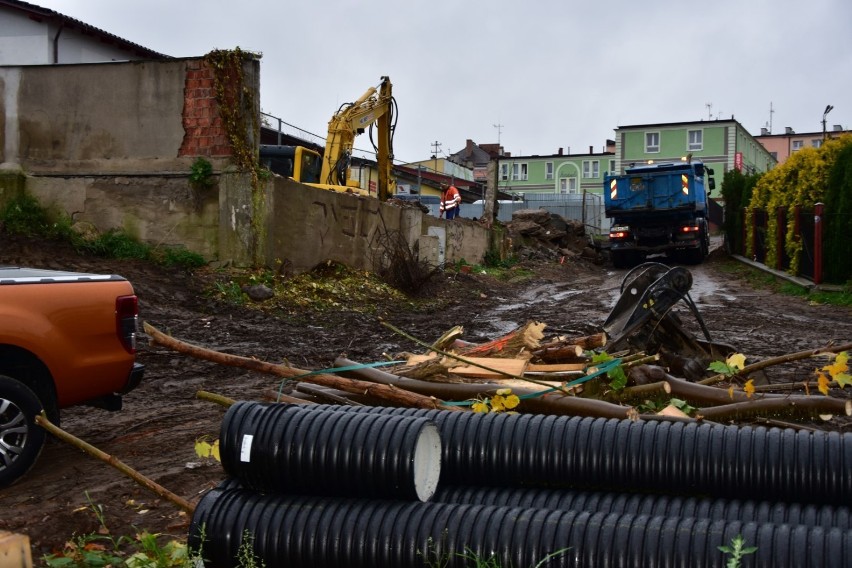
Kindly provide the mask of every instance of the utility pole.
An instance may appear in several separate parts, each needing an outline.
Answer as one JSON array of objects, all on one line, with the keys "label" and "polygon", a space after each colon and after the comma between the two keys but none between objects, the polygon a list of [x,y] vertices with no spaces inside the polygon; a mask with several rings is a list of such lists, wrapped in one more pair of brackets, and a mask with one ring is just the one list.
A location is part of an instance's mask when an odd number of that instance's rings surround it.
[{"label": "utility pole", "polygon": [[431,144],[433,153],[432,157],[434,161],[434,169],[435,173],[438,173],[437,166],[438,153],[442,144],[436,141]]}]

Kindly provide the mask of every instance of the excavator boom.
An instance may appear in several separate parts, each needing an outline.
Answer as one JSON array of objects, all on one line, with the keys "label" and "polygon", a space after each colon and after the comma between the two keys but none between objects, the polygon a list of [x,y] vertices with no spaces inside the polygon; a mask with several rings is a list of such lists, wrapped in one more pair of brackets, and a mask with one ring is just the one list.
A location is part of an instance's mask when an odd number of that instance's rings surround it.
[{"label": "excavator boom", "polygon": [[388,77],[383,77],[378,87],[370,87],[357,101],[342,106],[329,121],[327,139],[320,177],[321,183],[333,186],[356,187],[349,179],[350,164],[355,138],[376,123],[378,133],[378,140],[376,146],[379,174],[378,199],[385,200],[394,193],[391,188],[392,144],[393,127],[390,120],[394,109],[391,83]]}]

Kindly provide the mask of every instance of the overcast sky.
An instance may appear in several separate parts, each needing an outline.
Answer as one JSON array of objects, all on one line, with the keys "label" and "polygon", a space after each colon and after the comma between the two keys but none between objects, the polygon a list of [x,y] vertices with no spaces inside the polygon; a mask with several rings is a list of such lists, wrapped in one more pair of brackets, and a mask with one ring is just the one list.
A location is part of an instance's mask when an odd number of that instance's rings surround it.
[{"label": "overcast sky", "polygon": [[[469,138],[480,144],[500,142],[512,155],[571,153],[600,152],[618,126],[734,117],[753,135],[770,126],[777,135],[788,126],[799,132],[820,132],[825,105],[834,105],[827,124],[852,128],[852,5],[849,0],[718,0],[702,3],[679,0],[534,0],[527,2],[500,0],[310,0],[306,1],[162,0],[30,0],[36,3],[167,55],[178,57],[201,56],[212,50],[238,47],[261,54],[261,110],[324,138],[328,120],[342,103],[353,101],[384,75],[390,76],[399,111],[394,146],[397,163],[429,158],[438,142],[440,157],[461,150]],[[356,148],[370,148],[366,135],[356,139]]]}]

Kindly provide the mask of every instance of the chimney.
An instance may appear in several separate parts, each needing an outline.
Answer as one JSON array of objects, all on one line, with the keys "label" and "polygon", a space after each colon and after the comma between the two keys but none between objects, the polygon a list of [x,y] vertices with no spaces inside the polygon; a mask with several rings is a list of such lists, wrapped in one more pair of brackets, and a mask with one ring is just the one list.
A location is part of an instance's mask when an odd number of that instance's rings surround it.
[{"label": "chimney", "polygon": [[833,126],[833,130],[837,132],[839,132],[843,130],[843,129],[842,125],[837,124]]},{"label": "chimney", "polygon": [[789,127],[785,127],[785,133],[788,135],[795,134],[794,130],[791,127],[787,126]]},{"label": "chimney", "polygon": [[563,155],[563,149],[561,146],[558,150],[558,155],[561,156]]},{"label": "chimney", "polygon": [[767,128],[763,127],[761,129],[761,136],[764,136],[769,135],[769,131]]},{"label": "chimney", "polygon": [[589,155],[594,154],[593,146],[590,145],[589,148]]}]

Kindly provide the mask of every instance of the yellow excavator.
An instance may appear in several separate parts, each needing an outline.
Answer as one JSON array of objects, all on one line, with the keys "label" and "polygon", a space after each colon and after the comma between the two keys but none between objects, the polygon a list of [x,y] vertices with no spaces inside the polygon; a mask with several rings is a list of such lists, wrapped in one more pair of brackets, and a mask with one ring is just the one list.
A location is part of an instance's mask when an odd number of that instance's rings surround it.
[{"label": "yellow excavator", "polygon": [[[392,84],[386,75],[377,87],[370,87],[356,102],[343,104],[329,121],[325,150],[322,156],[316,151],[300,146],[265,146],[261,148],[261,158],[287,163],[285,175],[304,184],[333,191],[354,193],[369,196],[369,189],[361,188],[358,181],[349,179],[355,138],[369,129],[371,141],[375,150],[378,172],[377,198],[383,201],[395,193],[394,182],[391,176],[392,159],[392,142],[395,125],[396,104],[392,94]],[[373,140],[374,125],[378,140]]]}]

